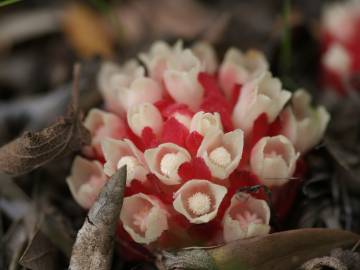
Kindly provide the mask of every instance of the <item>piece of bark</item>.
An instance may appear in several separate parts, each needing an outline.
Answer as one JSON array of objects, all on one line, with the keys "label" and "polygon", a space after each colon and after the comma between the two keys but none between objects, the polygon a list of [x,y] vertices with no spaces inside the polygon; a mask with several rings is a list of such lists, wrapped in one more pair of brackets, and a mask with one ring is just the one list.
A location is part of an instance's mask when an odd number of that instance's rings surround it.
[{"label": "piece of bark", "polygon": [[78,233],[76,241],[74,245],[70,262],[69,270],[105,270],[110,269],[115,239],[116,226],[119,220],[120,211],[122,206],[124,189],[126,180],[126,167],[124,166],[115,173],[102,190],[99,196],[94,204],[91,208],[85,221],[82,227]]},{"label": "piece of bark", "polygon": [[0,148],[0,171],[4,172],[10,175],[15,176],[22,175],[42,166],[55,159],[74,151],[80,150],[85,144],[89,144],[91,140],[90,132],[83,126],[79,106],[79,89],[78,82],[80,74],[80,67],[76,64],[74,71],[74,81],[72,101],[69,107],[67,116],[61,118],[52,125],[38,132],[27,132],[23,135]]}]

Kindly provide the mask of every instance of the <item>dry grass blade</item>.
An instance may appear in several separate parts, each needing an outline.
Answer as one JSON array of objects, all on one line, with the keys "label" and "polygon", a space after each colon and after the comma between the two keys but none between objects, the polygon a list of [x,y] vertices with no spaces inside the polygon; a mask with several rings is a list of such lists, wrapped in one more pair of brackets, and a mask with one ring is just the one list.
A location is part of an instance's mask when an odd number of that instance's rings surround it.
[{"label": "dry grass blade", "polygon": [[79,66],[75,66],[73,94],[72,102],[68,110],[68,114],[60,119],[52,125],[38,132],[28,132],[0,148],[0,171],[4,172],[10,175],[15,176],[24,174],[44,165],[54,159],[65,155],[73,151],[79,150],[85,144],[90,143],[90,134],[81,122],[81,115],[78,107],[78,83],[80,72]]},{"label": "dry grass blade", "polygon": [[117,171],[105,186],[101,192],[97,200],[91,208],[85,221],[82,227],[78,233],[76,241],[73,248],[69,269],[72,270],[92,270],[98,269],[105,270],[110,269],[112,258],[115,236],[116,227],[118,222],[123,199],[123,195],[126,179],[126,167],[123,167]]}]

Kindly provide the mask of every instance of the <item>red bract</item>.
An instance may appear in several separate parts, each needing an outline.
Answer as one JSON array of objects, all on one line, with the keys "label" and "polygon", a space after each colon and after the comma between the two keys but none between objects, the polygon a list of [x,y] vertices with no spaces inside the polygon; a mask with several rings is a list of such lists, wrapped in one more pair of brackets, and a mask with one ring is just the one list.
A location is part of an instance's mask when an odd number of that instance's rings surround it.
[{"label": "red bract", "polygon": [[[127,176],[124,202],[119,221],[119,238],[131,254],[138,252],[138,244],[145,245],[147,249],[184,247],[194,245],[214,245],[238,239],[270,233],[270,209],[267,203],[270,198],[265,191],[273,192],[273,201],[277,214],[282,217],[291,209],[300,182],[292,181],[296,167],[296,162],[321,139],[328,121],[328,113],[322,108],[311,108],[310,97],[302,90],[292,94],[282,88],[281,81],[270,74],[265,57],[258,51],[242,52],[232,48],[228,51],[222,64],[217,68],[211,46],[202,44],[194,50],[184,49],[179,42],[174,47],[162,42],[153,45],[149,53],[140,55],[150,76],[145,76],[145,70],[139,63],[131,62],[122,67],[106,63],[99,74],[99,86],[106,102],[108,114],[90,113],[86,121],[93,124],[95,115],[104,115],[117,121],[102,121],[91,131],[94,139],[89,149],[96,148],[101,159],[84,150],[87,159],[77,158],[68,181],[72,193],[80,204],[89,209],[107,178],[123,165],[127,165]],[[118,126],[124,127],[119,133]]]}]

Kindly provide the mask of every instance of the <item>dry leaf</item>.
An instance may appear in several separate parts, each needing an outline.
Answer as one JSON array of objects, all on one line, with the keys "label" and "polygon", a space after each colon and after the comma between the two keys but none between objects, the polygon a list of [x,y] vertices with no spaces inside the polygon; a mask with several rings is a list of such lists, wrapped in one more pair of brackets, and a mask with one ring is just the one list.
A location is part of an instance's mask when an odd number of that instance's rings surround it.
[{"label": "dry leaf", "polygon": [[359,235],[347,231],[327,229],[300,229],[275,233],[264,236],[235,241],[223,246],[212,248],[203,249],[199,248],[184,249],[174,253],[163,252],[159,258],[158,265],[160,269],[174,270],[179,269],[208,269],[229,270],[233,269],[260,270],[267,270],[271,269],[282,270],[291,270],[295,269],[311,258],[322,256],[329,254],[332,249],[343,246],[353,245],[360,239]]},{"label": "dry leaf", "polygon": [[78,83],[79,67],[75,73],[72,105],[70,105],[67,116],[60,119],[52,125],[38,132],[27,132],[23,135],[0,148],[0,171],[4,172],[12,176],[16,176],[24,174],[44,165],[54,159],[65,155],[71,152],[81,149],[83,145],[90,143],[90,132],[83,126],[78,108]]},{"label": "dry leaf", "polygon": [[105,24],[101,17],[85,5],[74,4],[66,8],[63,22],[65,35],[68,40],[77,53],[79,55],[86,58],[98,55],[108,58],[113,55],[113,47],[114,41],[106,30]]},{"label": "dry leaf", "polygon": [[38,230],[30,241],[27,247],[19,261],[21,265],[29,269],[34,270],[47,270],[56,269],[56,250],[52,243],[51,243],[43,233]]}]

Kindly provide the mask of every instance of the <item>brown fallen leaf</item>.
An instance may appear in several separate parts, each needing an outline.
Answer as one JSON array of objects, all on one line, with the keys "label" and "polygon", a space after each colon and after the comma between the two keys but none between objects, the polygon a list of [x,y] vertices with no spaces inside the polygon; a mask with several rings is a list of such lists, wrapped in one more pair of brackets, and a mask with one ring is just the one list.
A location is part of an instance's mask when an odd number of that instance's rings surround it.
[{"label": "brown fallen leaf", "polygon": [[82,124],[78,103],[78,83],[80,72],[79,66],[75,66],[74,75],[73,97],[66,116],[61,118],[56,122],[50,126],[38,132],[27,132],[23,135],[0,148],[0,171],[8,174],[14,176],[22,175],[44,165],[50,161],[82,148],[86,144],[90,144],[90,133]]},{"label": "brown fallen leaf", "polygon": [[32,270],[47,270],[56,269],[56,259],[57,254],[55,248],[48,238],[39,230],[37,230],[32,238],[19,261],[20,264],[25,267]]},{"label": "brown fallen leaf", "polygon": [[158,258],[157,264],[160,269],[172,270],[181,269],[206,269],[229,270],[233,269],[254,270],[267,270],[271,269],[282,270],[291,270],[295,269],[311,258],[328,255],[334,248],[356,244],[355,243],[360,239],[359,235],[347,231],[328,229],[301,229],[281,232],[253,238],[231,242],[226,245],[212,248],[194,248],[184,249],[174,253],[162,252]]},{"label": "brown fallen leaf", "polygon": [[85,5],[76,4],[72,4],[65,9],[63,21],[64,34],[67,39],[78,55],[85,58],[92,57],[98,55],[107,58],[113,57],[114,40],[107,30],[104,20],[95,12]]},{"label": "brown fallen leaf", "polygon": [[106,270],[110,269],[112,258],[115,239],[115,233],[122,205],[126,179],[126,165],[116,172],[103,188],[99,196],[94,204],[91,208],[85,221],[81,229],[79,230],[76,241],[73,247],[69,270],[93,270],[97,269]]}]

